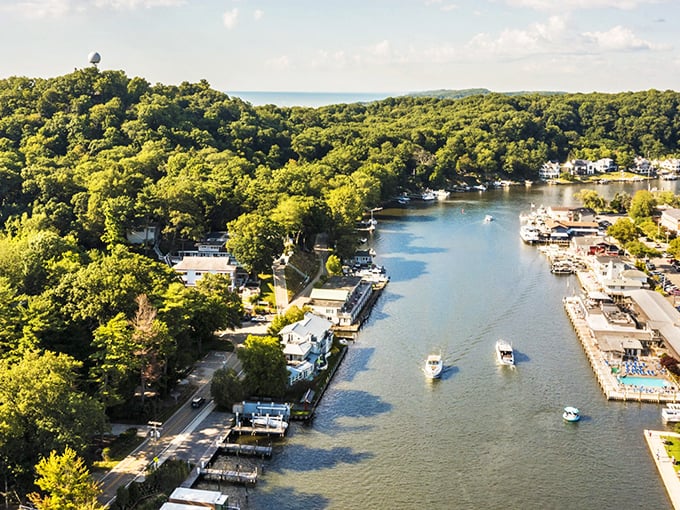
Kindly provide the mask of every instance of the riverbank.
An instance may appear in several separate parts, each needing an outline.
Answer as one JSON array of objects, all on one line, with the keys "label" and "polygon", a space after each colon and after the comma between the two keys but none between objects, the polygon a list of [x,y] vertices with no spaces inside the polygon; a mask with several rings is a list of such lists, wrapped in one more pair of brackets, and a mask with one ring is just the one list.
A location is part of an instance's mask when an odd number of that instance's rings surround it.
[{"label": "riverbank", "polygon": [[653,430],[645,430],[644,435],[649,452],[654,462],[665,487],[668,496],[675,510],[680,510],[680,479],[673,465],[673,459],[668,456],[664,443],[665,438],[676,438],[680,439],[680,434],[672,432]]}]

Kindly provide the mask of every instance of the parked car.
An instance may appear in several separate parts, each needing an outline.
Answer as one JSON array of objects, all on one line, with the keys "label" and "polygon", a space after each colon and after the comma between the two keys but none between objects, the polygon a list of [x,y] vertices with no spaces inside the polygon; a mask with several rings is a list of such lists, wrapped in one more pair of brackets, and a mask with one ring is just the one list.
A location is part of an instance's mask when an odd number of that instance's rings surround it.
[{"label": "parked car", "polygon": [[646,262],[645,266],[648,271],[652,271],[656,269],[656,265],[651,262]]},{"label": "parked car", "polygon": [[191,400],[191,407],[194,408],[198,408],[202,406],[205,401],[205,398],[203,397],[197,397]]},{"label": "parked car", "polygon": [[253,317],[252,317],[251,321],[254,322],[267,322],[268,320],[266,316],[261,315],[257,315]]}]

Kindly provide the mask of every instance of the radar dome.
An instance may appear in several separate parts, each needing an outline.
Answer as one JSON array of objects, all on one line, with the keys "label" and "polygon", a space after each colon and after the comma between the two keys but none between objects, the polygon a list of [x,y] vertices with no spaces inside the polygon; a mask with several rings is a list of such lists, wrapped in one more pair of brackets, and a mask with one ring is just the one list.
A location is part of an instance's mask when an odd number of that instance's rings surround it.
[{"label": "radar dome", "polygon": [[100,63],[101,59],[101,57],[99,53],[95,51],[96,52],[91,52],[88,56],[89,63],[96,65],[96,64]]}]

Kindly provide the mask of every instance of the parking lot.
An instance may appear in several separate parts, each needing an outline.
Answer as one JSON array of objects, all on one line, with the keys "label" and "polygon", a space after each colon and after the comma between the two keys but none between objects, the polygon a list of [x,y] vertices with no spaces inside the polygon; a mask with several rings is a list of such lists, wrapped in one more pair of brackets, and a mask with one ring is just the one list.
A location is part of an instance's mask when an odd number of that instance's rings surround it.
[{"label": "parking lot", "polygon": [[654,266],[648,265],[648,269],[650,273],[659,284],[664,287],[664,290],[669,294],[669,298],[674,306],[680,305],[680,263],[672,259],[659,257],[660,258],[654,258],[649,261]]}]

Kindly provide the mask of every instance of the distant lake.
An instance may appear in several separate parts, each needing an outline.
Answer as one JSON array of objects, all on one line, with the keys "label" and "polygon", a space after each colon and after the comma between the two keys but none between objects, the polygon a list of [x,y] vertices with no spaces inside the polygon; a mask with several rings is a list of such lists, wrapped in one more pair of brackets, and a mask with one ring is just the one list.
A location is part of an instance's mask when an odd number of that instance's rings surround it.
[{"label": "distant lake", "polygon": [[257,91],[227,91],[226,93],[230,96],[239,98],[250,103],[254,106],[259,106],[269,104],[273,104],[279,106],[293,106],[318,107],[326,105],[376,101],[384,99],[388,97],[395,97],[404,95],[403,92],[366,93],[358,92],[279,92]]}]

